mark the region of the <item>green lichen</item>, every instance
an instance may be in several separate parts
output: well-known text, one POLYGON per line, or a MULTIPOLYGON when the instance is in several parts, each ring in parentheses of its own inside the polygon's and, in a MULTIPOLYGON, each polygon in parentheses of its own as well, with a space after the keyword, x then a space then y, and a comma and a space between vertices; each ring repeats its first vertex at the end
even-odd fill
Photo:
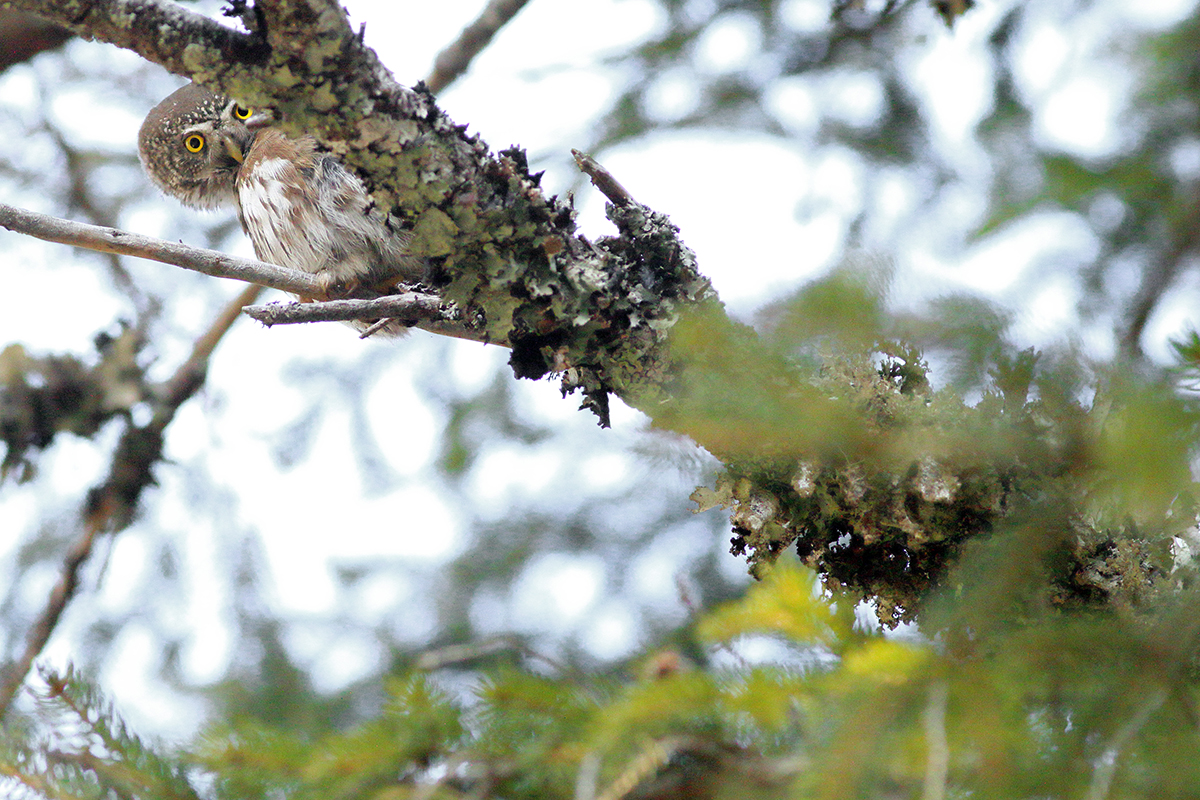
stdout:
POLYGON ((210 49, 207 46, 195 43, 190 43, 184 49, 181 55, 181 59, 185 68, 194 78, 198 83, 207 83, 215 73, 211 72, 216 65, 210 49))
POLYGON ((328 83, 318 87, 310 96, 310 101, 314 109, 321 112, 329 112, 341 105, 341 100, 334 93, 328 83))
POLYGON ((410 245, 411 252, 418 257, 435 257, 448 255, 455 250, 455 239, 458 229, 453 220, 444 212, 437 208, 428 208, 421 214, 413 228, 413 233, 410 245))

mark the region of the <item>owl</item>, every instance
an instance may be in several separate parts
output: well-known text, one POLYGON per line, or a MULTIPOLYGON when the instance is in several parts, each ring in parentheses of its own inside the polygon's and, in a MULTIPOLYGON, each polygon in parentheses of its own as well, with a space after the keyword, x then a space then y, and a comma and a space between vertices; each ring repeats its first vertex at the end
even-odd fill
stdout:
POLYGON ((330 154, 319 152, 312 137, 292 138, 261 124, 265 118, 232 100, 193 83, 174 92, 152 109, 141 126, 138 139, 140 158, 149 177, 165 192, 191 207, 210 208, 235 204, 241 223, 260 260, 315 275, 325 291, 321 298, 350 295, 360 287, 382 291, 394 283, 419 281, 425 265, 407 251, 407 236, 390 228, 383 214, 374 208, 363 182, 330 154))

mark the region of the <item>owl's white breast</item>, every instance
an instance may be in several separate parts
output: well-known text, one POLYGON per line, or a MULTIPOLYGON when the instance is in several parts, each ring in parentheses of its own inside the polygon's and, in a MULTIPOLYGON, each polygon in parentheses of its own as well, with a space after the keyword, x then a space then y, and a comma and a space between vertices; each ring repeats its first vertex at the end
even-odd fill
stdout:
POLYGON ((332 267, 333 233, 320 213, 311 188, 294 162, 283 158, 271 157, 255 160, 247 173, 238 177, 238 197, 242 222, 260 259, 282 266, 311 273, 326 271, 332 267))

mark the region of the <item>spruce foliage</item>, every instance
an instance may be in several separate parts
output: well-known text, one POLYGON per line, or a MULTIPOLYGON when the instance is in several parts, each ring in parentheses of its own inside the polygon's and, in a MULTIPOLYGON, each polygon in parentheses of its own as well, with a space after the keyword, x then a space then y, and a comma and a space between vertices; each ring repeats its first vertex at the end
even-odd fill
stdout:
MULTIPOLYGON (((1200 786, 1195 708, 1196 589, 1184 588, 1133 613, 1065 612, 1051 609, 1013 625, 967 629, 959 602, 947 600, 942 618, 947 633, 935 639, 891 636, 856 625, 853 601, 823 589, 810 569, 780 563, 741 600, 716 608, 693 625, 705 664, 692 663, 673 650, 656 651, 620 679, 593 676, 551 677, 507 666, 484 670, 470 692, 453 694, 441 686, 443 676, 410 672, 387 680, 387 701, 376 717, 342 730, 302 730, 245 719, 215 725, 189 747, 176 751, 149 746, 131 734, 95 688, 76 674, 44 674, 36 717, 6 730, 1 768, 36 797, 247 800, 268 797, 382 800, 392 798, 673 798, 919 796, 1196 797, 1200 786), (783 655, 770 664, 749 664, 739 654, 751 643, 768 641, 783 655)), ((966 590, 973 619, 995 618, 987 597, 966 590)))

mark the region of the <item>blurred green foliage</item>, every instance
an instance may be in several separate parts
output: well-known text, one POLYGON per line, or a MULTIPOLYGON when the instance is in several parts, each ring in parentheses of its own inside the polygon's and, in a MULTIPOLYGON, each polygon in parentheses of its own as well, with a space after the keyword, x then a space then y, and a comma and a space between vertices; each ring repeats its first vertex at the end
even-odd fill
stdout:
POLYGON ((741 600, 719 607, 696 622, 694 636, 715 662, 703 668, 662 650, 638 671, 619 679, 548 677, 525 670, 498 669, 464 694, 439 687, 450 676, 409 672, 386 681, 387 699, 375 717, 338 731, 271 725, 250 720, 218 724, 191 745, 174 752, 136 740, 88 682, 73 674, 44 676, 37 719, 2 742, 0 771, 49 796, 71 798, 127 797, 289 798, 668 798, 920 796, 1047 797, 1196 797, 1200 784, 1194 655, 1200 628, 1191 609, 1197 599, 1192 587, 1132 614, 1043 614, 1001 629, 961 628, 939 640, 887 637, 856 626, 851 598, 824 591, 810 570, 781 563, 741 600), (734 653, 752 641, 770 641, 792 655, 775 666, 745 664, 734 653), (43 748, 29 748, 31 732, 43 748))

